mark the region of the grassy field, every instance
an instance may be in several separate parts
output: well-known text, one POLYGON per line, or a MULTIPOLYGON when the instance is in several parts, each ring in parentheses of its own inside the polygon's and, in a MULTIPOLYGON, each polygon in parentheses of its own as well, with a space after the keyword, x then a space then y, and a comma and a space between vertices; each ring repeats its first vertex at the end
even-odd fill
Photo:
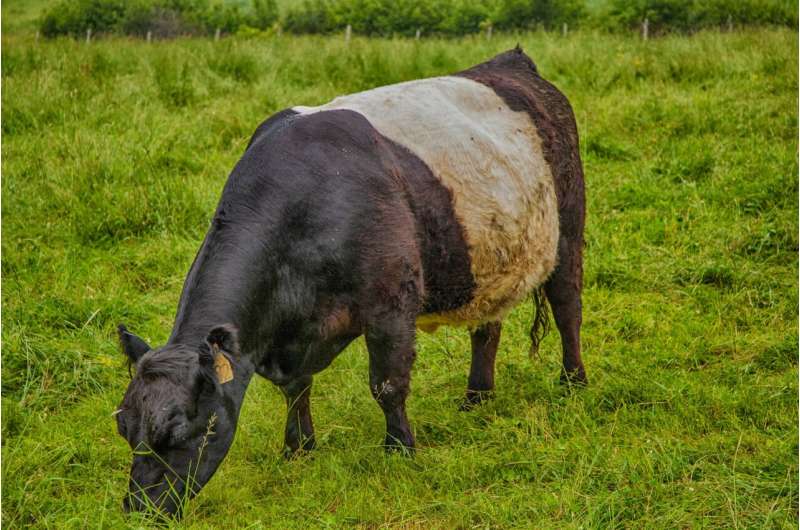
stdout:
POLYGON ((154 344, 168 337, 183 278, 200 243, 226 177, 261 119, 292 104, 317 104, 339 94, 468 67, 520 42, 545 75, 568 95, 577 113, 588 188, 588 207, 583 342, 590 387, 571 393, 558 384, 560 357, 557 332, 547 336, 539 359, 527 357, 531 307, 519 307, 508 320, 498 356, 497 399, 467 414, 456 410, 467 380, 469 339, 462 329, 420 335, 409 412, 420 448, 413 460, 382 453, 383 416, 369 393, 366 350, 361 339, 316 379, 313 400, 319 451, 289 463, 280 456, 285 405, 278 391, 260 379, 251 384, 234 447, 214 479, 190 506, 181 527, 356 528, 798 527, 797 290, 798 264, 797 33, 785 30, 754 30, 732 34, 708 33, 651 40, 577 32, 568 36, 540 33, 455 40, 375 40, 307 37, 246 41, 185 40, 150 44, 127 40, 34 42, 32 32, 5 32, 2 43, 2 348, 2 523, 7 527, 139 527, 144 521, 120 513, 131 453, 110 417, 129 380, 113 332, 120 320, 154 344))

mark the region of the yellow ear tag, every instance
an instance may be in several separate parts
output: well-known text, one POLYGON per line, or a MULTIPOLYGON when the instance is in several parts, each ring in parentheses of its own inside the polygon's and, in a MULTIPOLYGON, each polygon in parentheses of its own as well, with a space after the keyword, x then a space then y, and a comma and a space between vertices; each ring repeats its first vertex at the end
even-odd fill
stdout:
POLYGON ((230 363, 226 356, 219 351, 218 347, 214 344, 213 348, 214 354, 214 365, 218 380, 220 384, 224 384, 232 380, 233 380, 233 371, 230 363))

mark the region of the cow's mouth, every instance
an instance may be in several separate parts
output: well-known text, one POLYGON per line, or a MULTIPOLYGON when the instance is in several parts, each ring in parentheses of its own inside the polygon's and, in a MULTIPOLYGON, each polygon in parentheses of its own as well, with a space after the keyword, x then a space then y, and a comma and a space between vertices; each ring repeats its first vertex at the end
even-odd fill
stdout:
POLYGON ((180 518, 184 502, 185 492, 182 481, 171 484, 165 480, 150 487, 140 487, 132 481, 128 493, 123 500, 123 509, 125 513, 138 512, 143 512, 158 518, 180 518))

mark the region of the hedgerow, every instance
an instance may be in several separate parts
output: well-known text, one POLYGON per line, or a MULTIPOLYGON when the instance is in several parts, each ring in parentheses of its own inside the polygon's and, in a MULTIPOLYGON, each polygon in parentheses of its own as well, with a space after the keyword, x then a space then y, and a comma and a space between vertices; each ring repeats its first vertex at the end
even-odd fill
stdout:
POLYGON ((625 29, 639 26, 646 17, 654 31, 688 31, 712 27, 725 27, 730 24, 735 25, 781 25, 796 27, 798 18, 797 3, 784 0, 610 0, 603 14, 605 18, 605 25, 614 29, 625 29))
POLYGON ((48 11, 42 19, 40 29, 45 36, 69 35, 82 36, 89 28, 95 33, 115 33, 142 36, 149 32, 156 37, 170 37, 183 34, 202 34, 262 31, 277 26, 296 34, 323 34, 343 30, 348 26, 357 34, 377 36, 431 34, 450 36, 478 33, 490 27, 502 30, 517 30, 537 28, 552 29, 584 27, 613 31, 637 29, 646 18, 653 33, 688 32, 705 28, 750 25, 779 25, 797 27, 798 5, 788 0, 448 0, 305 0, 291 5, 281 17, 275 0, 130 0, 64 0, 48 11))
POLYGON ((171 37, 182 35, 212 34, 218 30, 227 33, 233 33, 245 27, 263 30, 270 28, 278 19, 278 9, 275 0, 251 0, 247 3, 201 0, 63 0, 45 13, 40 22, 40 29, 46 38, 61 35, 83 36, 89 28, 96 34, 110 33, 143 36, 149 32, 155 37, 171 37))
POLYGON ((343 30, 349 24, 355 33, 370 35, 411 35, 418 31, 446 35, 459 35, 475 33, 491 26, 503 30, 529 29, 533 28, 560 29, 565 24, 570 28, 581 26, 613 31, 624 30, 639 26, 646 18, 654 32, 674 31, 685 32, 712 27, 726 27, 730 25, 783 25, 793 27, 797 25, 797 4, 784 0, 607 0, 603 2, 580 0, 305 0, 286 13, 283 19, 284 29, 296 33, 326 33, 343 30))

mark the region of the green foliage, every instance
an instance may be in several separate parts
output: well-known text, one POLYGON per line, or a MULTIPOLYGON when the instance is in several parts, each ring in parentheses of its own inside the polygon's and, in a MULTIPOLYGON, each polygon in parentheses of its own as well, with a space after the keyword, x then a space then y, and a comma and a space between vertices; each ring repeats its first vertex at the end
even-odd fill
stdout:
POLYGON ((582 2, 578 0, 538 0, 533 2, 526 0, 499 0, 492 17, 498 27, 507 29, 528 28, 538 25, 548 28, 560 27, 564 22, 573 26, 577 24, 585 9, 582 2))
POLYGON ((324 0, 303 0, 300 8, 291 10, 286 15, 284 21, 284 25, 286 29, 295 33, 326 33, 331 31, 337 27, 332 24, 333 13, 328 3, 324 0))
POLYGON ((120 321, 155 345, 167 340, 184 277, 203 238, 227 175, 262 119, 288 106, 320 104, 338 95, 465 68, 520 43, 545 76, 567 95, 575 109, 587 182, 583 348, 590 386, 571 392, 558 384, 560 341, 555 330, 542 341, 540 360, 528 359, 530 304, 521 305, 506 318, 497 364, 496 399, 467 414, 456 410, 468 374, 469 338, 464 329, 419 334, 408 413, 420 447, 414 460, 382 454, 383 417, 368 390, 368 354, 360 339, 315 378, 312 400, 319 450, 287 463, 280 454, 286 407, 280 392, 257 376, 248 391, 233 449, 206 489, 188 507, 184 528, 796 528, 798 499, 798 293, 797 32, 785 29, 709 31, 648 41, 619 34, 527 32, 483 38, 409 40, 298 36, 264 39, 188 39, 151 43, 114 37, 88 45, 64 39, 36 43, 30 35, 5 33, 2 50, 2 432, 3 527, 149 528, 143 519, 120 512, 132 453, 111 419, 129 379, 114 333, 120 321))
POLYGON ((279 25, 296 34, 327 33, 343 30, 348 24, 356 34, 414 36, 418 30, 425 35, 463 35, 476 33, 492 26, 501 30, 517 30, 531 28, 560 29, 564 23, 573 29, 580 26, 609 30, 636 30, 647 17, 653 34, 669 32, 687 32, 709 27, 726 27, 730 25, 780 25, 796 27, 798 19, 798 4, 785 0, 490 0, 305 0, 289 4, 282 17, 276 0, 86 0, 64 0, 49 9, 41 19, 40 30, 48 37, 62 35, 83 36, 90 26, 95 33, 120 33, 143 37, 149 30, 155 37, 163 38, 186 34, 213 34, 218 27, 224 33, 258 34, 279 25))
POLYGON ((264 30, 269 28, 277 22, 279 14, 278 8, 276 0, 253 0, 253 6, 252 21, 253 27, 264 30))
POLYGON ((796 27, 798 20, 797 3, 784 0, 610 0, 607 11, 602 11, 601 15, 612 27, 631 28, 638 27, 646 17, 654 31, 688 31, 708 27, 725 27, 729 23, 738 25, 757 24, 772 24, 796 27))
POLYGON ((248 4, 218 0, 65 0, 47 10, 41 20, 40 29, 47 38, 62 35, 82 36, 89 27, 96 33, 120 33, 130 35, 143 36, 150 32, 157 38, 164 38, 187 34, 213 34, 218 29, 225 33, 235 33, 242 28, 248 27, 263 30, 270 28, 278 19, 278 8, 275 0, 253 0, 248 4))
POLYGON ((784 0, 627 0, 608 0, 604 2, 588 2, 583 0, 491 0, 487 2, 470 0, 305 0, 286 13, 284 24, 287 30, 296 33, 327 33, 340 30, 349 24, 356 33, 371 35, 413 35, 418 28, 427 34, 461 35, 479 32, 490 24, 499 29, 511 30, 540 27, 548 29, 560 29, 563 23, 573 28, 583 26, 609 30, 629 29, 639 26, 647 17, 654 31, 690 31, 708 27, 727 26, 729 17, 732 24, 768 24, 797 26, 797 4, 784 0))
POLYGON ((112 32, 124 21, 127 12, 125 0, 65 0, 46 12, 41 21, 41 30, 44 36, 49 37, 60 35, 70 35, 74 36, 85 35, 87 30, 90 29, 95 32, 112 32))
POLYGON ((579 0, 540 0, 533 2, 526 0, 498 0, 487 2, 478 2, 471 0, 304 0, 304 2, 287 13, 284 23, 287 30, 296 33, 324 33, 341 30, 349 24, 356 33, 370 35, 386 35, 397 34, 409 36, 420 30, 425 34, 463 35, 480 31, 490 24, 503 29, 516 29, 540 25, 551 28, 566 22, 574 24, 584 11, 579 0))

